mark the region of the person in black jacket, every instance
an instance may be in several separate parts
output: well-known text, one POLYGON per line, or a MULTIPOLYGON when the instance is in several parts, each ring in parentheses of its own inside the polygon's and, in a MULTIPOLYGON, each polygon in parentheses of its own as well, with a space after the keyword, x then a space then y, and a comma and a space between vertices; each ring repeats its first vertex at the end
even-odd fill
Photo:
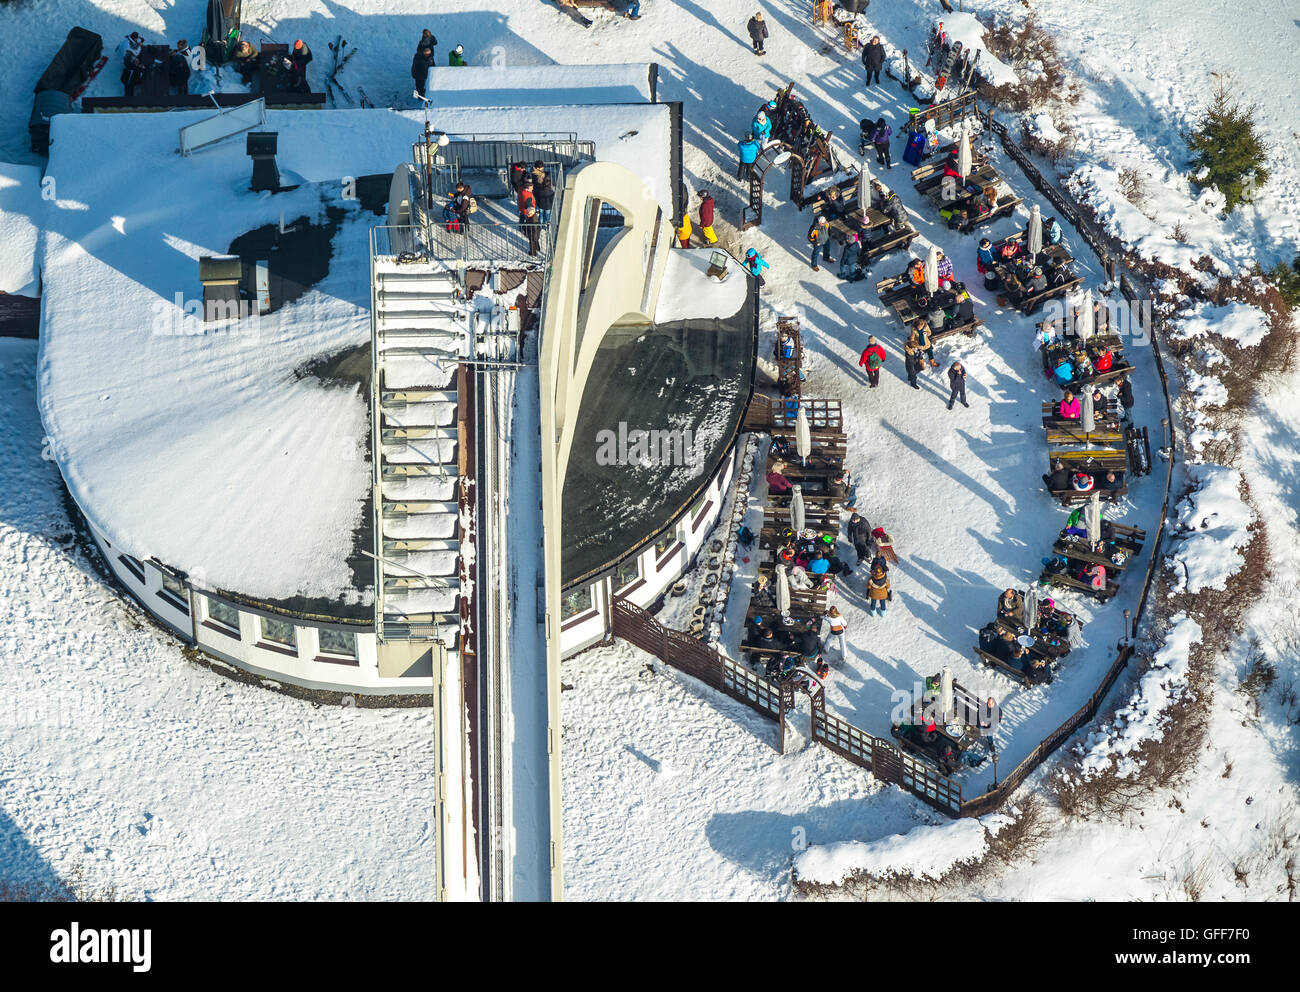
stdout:
POLYGON ((849 519, 847 535, 849 541, 854 547, 857 557, 857 563, 861 564, 872 556, 873 551, 872 526, 862 515, 855 511, 849 519))
POLYGON ((769 34, 762 12, 757 12, 748 22, 747 29, 756 55, 765 55, 765 41, 769 34))
POLYGON ((1061 492, 1069 489, 1071 473, 1059 459, 1053 463, 1051 475, 1042 475, 1043 482, 1051 492, 1061 492))
POLYGON ((424 29, 421 38, 416 47, 416 54, 421 53, 424 49, 428 48, 431 52, 436 54, 437 39, 429 29, 424 29))
POLYGON ((969 407, 965 393, 966 372, 961 362, 954 362, 948 372, 951 388, 948 409, 952 410, 954 402, 959 399, 963 407, 969 407))
POLYGON ((873 80, 876 85, 880 85, 880 74, 884 64, 885 49, 878 35, 873 37, 870 43, 862 48, 862 61, 866 74, 865 86, 869 87, 873 85, 873 80))
POLYGON ((136 87, 144 80, 144 67, 138 52, 127 47, 123 54, 123 70, 121 76, 121 81, 124 86, 124 94, 128 97, 134 96, 136 87))
POLYGON ((286 60, 289 76, 289 83, 288 88, 292 90, 305 91, 309 89, 306 77, 307 67, 314 57, 304 41, 296 39, 289 56, 286 60))
POLYGON ((168 67, 169 89, 183 95, 188 94, 188 84, 191 73, 189 58, 189 48, 186 40, 182 39, 177 42, 176 48, 169 54, 168 67))
POLYGON ((426 46, 416 53, 413 59, 410 72, 415 84, 415 91, 421 98, 425 96, 429 68, 436 64, 434 52, 431 47, 426 46))
POLYGON ((535 165, 534 193, 541 224, 545 226, 549 225, 555 197, 555 189, 552 178, 543 166, 538 179, 536 175, 536 167, 535 165))
POLYGON ((1134 405, 1134 397, 1131 383, 1127 376, 1121 376, 1116 380, 1119 402, 1122 407, 1122 420, 1131 422, 1132 418, 1131 412, 1134 405))

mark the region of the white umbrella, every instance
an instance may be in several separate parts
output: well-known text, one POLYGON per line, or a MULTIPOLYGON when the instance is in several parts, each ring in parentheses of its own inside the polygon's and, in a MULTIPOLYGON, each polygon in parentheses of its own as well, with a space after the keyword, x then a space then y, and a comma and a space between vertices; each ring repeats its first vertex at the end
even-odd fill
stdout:
POLYGON ((972 158, 969 138, 964 122, 958 140, 958 170, 964 182, 971 174, 972 158))
POLYGON ((938 247, 931 244, 924 268, 924 275, 927 294, 932 295, 938 290, 938 275, 937 271, 938 253, 938 247))
POLYGON ((871 203, 871 191, 870 187, 871 177, 867 158, 865 156, 861 159, 860 166, 858 188, 858 204, 865 214, 871 203))
POLYGON ((1030 627, 1035 627, 1038 613, 1038 595, 1034 586, 1030 586, 1023 596, 1025 622, 1030 627))
POLYGON ((940 699, 941 719, 943 723, 952 722, 950 718, 953 712, 953 679, 950 667, 944 667, 941 671, 940 699))
POLYGON ((790 613, 790 586, 785 564, 779 564, 776 569, 777 578, 776 587, 776 595, 778 612, 784 617, 790 613))
POLYGON ((1090 433, 1095 430, 1095 411, 1093 402, 1092 393, 1085 389, 1082 401, 1082 414, 1081 418, 1084 431, 1090 433))
POLYGON ((1031 209, 1026 239, 1026 248, 1031 257, 1041 253, 1043 245, 1042 220, 1039 206, 1035 204, 1031 209))
POLYGON ((1086 340, 1095 333, 1094 318, 1092 307, 1091 293, 1089 292, 1082 301, 1080 317, 1076 331, 1081 340, 1086 340))
POLYGON ((796 429, 795 433, 796 451, 802 461, 806 462, 811 452, 811 442, 810 429, 804 406, 801 402, 797 410, 796 417, 796 429))
POLYGON ((806 514, 801 485, 797 485, 793 487, 790 506, 791 524, 793 530, 798 534, 804 530, 806 514))
POLYGON ((1100 538, 1100 526, 1101 516, 1100 497, 1098 492, 1094 491, 1091 495, 1085 510, 1085 522, 1089 544, 1094 546, 1100 538))

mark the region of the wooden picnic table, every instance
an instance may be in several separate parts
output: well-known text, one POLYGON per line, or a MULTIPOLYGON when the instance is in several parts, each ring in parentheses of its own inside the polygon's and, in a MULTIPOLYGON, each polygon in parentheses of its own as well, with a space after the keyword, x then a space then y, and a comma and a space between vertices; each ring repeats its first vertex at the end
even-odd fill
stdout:
MULTIPOLYGON (((877 283, 877 288, 881 301, 893 311, 905 329, 910 328, 916 320, 928 315, 915 309, 915 303, 923 291, 912 282, 906 271, 898 276, 890 277, 877 283)), ((957 333, 971 335, 985 323, 981 318, 976 317, 970 322, 937 328, 931 326, 931 341, 937 341, 957 333)))
POLYGON ((1078 277, 1056 286, 1049 285, 1039 292, 1030 292, 1017 276, 1014 266, 995 261, 994 270, 1005 293, 998 301, 1004 304, 1009 302, 1017 309, 1026 314, 1035 313, 1047 300, 1060 296, 1065 296, 1072 290, 1083 284, 1084 278, 1078 277))
POLYGON ((1024 671, 988 652, 976 647, 974 651, 976 659, 986 665, 992 667, 1013 680, 1027 687, 1049 684, 1053 677, 1053 666, 1050 658, 1046 673, 1046 677, 1037 682, 1031 682, 1024 671))
POLYGON ((1043 572, 1040 581, 1046 580, 1049 585, 1071 589, 1081 592, 1103 602, 1107 602, 1119 592, 1119 586, 1110 580, 1111 570, 1108 566, 1106 585, 1101 589, 1094 588, 1090 583, 1078 580, 1068 575, 1055 573, 1043 572))

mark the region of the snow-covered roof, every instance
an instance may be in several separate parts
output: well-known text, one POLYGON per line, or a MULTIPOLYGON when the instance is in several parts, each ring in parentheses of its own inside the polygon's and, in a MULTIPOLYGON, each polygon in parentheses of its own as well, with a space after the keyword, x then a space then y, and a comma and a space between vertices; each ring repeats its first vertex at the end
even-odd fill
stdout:
MULTIPOLYGON (((279 132, 279 169, 304 177, 302 188, 273 196, 245 192, 252 168, 240 136, 183 159, 177 153, 177 129, 208 114, 62 115, 55 120, 48 174, 57 178, 57 198, 47 204, 40 261, 44 276, 39 383, 40 413, 70 491, 91 522, 119 549, 191 572, 199 583, 273 601, 306 596, 351 604, 363 599, 348 563, 370 485, 367 397, 360 385, 321 381, 301 370, 315 361, 370 344, 368 229, 383 221, 346 196, 343 178, 389 172, 409 158, 424 118, 418 111, 269 111, 266 129, 279 132), (303 216, 323 221, 326 210, 342 212, 326 277, 274 314, 219 330, 182 316, 185 303, 202 299, 197 258, 227 252, 235 238, 255 228, 303 216), (95 148, 93 168, 86 161, 86 148, 95 148)), ((595 142, 598 158, 626 164, 669 194, 669 109, 661 104, 624 107, 560 107, 440 112, 436 125, 454 133, 571 132, 595 142)))
POLYGON ((476 107, 533 107, 566 104, 596 105, 651 102, 651 65, 647 63, 605 65, 559 65, 511 66, 507 73, 497 66, 436 67, 431 70, 426 95, 435 108, 476 107))
POLYGON ((35 296, 40 294, 34 260, 41 203, 40 193, 41 171, 38 167, 0 163, 0 245, 4 245, 4 251, 0 253, 0 292, 20 295, 35 296))

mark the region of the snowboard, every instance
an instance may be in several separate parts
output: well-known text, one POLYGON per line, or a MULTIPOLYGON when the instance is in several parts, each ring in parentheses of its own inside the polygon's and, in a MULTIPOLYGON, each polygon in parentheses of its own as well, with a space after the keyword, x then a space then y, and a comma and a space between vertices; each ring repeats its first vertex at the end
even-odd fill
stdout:
POLYGON ((953 43, 937 73, 935 83, 936 95, 946 88, 948 78, 959 59, 962 51, 962 43, 958 41, 953 43))
POLYGON ((104 67, 108 60, 108 56, 101 56, 96 62, 83 82, 75 90, 71 95, 70 99, 74 101, 79 98, 104 67))

